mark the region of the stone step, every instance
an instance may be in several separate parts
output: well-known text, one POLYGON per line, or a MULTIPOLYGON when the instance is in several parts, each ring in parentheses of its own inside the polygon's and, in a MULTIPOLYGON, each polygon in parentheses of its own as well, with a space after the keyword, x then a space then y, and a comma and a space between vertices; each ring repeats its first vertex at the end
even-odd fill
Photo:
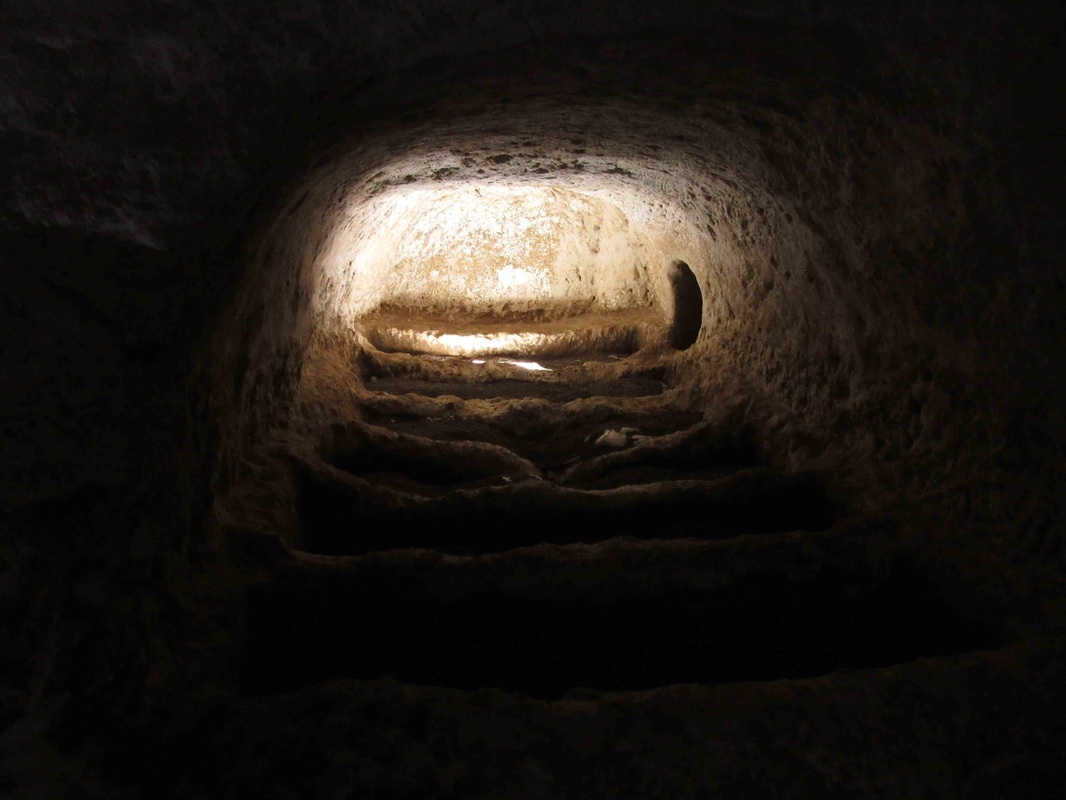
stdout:
POLYGON ((420 436, 394 432, 387 429, 358 422, 332 425, 320 444, 318 454, 326 464, 375 485, 392 487, 411 494, 434 496, 464 488, 483 487, 544 478, 543 473, 535 464, 498 445, 473 441, 439 441, 420 436))
POLYGON ((653 309, 627 309, 615 312, 589 313, 547 320, 483 318, 473 320, 467 315, 460 319, 408 310, 383 310, 364 317, 355 323, 356 330, 380 351, 473 357, 488 356, 506 356, 525 359, 543 356, 563 356, 579 353, 632 353, 646 346, 661 345, 666 341, 666 323, 653 309))
POLYGON ((703 421, 685 430, 661 435, 629 434, 626 445, 606 450, 601 446, 594 455, 577 459, 553 478, 562 485, 593 489, 605 489, 640 483, 703 477, 720 476, 730 471, 757 466, 759 459, 758 450, 750 435, 745 430, 718 431, 703 421))
POLYGON ((539 543, 595 542, 626 534, 644 539, 693 537, 711 539, 794 530, 821 530, 831 525, 841 513, 813 473, 779 474, 752 468, 719 479, 671 481, 600 490, 575 489, 533 479, 507 485, 455 490, 437 497, 428 497, 375 485, 317 459, 302 457, 293 459, 297 491, 297 512, 302 524, 301 546, 308 551, 332 555, 355 554, 380 550, 420 547, 453 553, 497 552, 539 543))
POLYGON ((839 670, 883 667, 925 656, 949 655, 999 645, 1001 634, 952 606, 883 527, 859 521, 824 533, 745 537, 725 542, 614 539, 591 545, 543 545, 489 556, 457 557, 417 549, 331 559, 296 553, 285 556, 247 590, 248 639, 236 669, 236 680, 246 694, 274 694, 329 680, 393 678, 414 684, 470 690, 492 688, 547 699, 560 698, 579 686, 604 691, 640 690, 680 683, 706 684, 814 677, 839 670))
MULTIPOLYGON (((177 704, 163 734, 130 739, 122 756, 217 798, 233 793, 234 764, 245 763, 253 746, 256 769, 240 773, 241 787, 267 798, 283 787, 297 797, 323 796, 325 784, 354 797, 499 797, 524 797, 697 799, 712 797, 911 797, 931 792, 946 797, 1010 797, 1024 783, 1028 797, 1052 797, 1061 775, 1062 710, 1066 707, 1066 683, 1061 678, 1066 648, 1065 636, 1045 636, 963 654, 920 659, 862 671, 839 671, 808 679, 708 684, 688 682, 641 691, 603 692, 581 688, 554 702, 491 688, 466 691, 394 680, 334 680, 273 697, 218 694, 177 704), (303 754, 316 766, 313 774, 293 778, 293 753, 303 754)), ((311 677, 281 661, 246 664, 252 679, 289 687, 311 677)))
POLYGON ((673 360, 646 351, 627 357, 611 354, 581 353, 569 356, 551 356, 528 360, 494 356, 480 357, 433 355, 380 351, 367 344, 359 353, 356 364, 360 375, 364 380, 409 378, 438 383, 473 383, 506 380, 524 381, 530 383, 602 384, 627 378, 641 378, 664 383, 674 366, 673 360))
POLYGON ((595 397, 639 397, 663 394, 670 367, 653 359, 640 360, 578 357, 543 358, 533 361, 496 357, 476 358, 395 353, 382 353, 367 347, 359 356, 359 372, 364 385, 368 391, 395 395, 414 394, 435 397, 448 395, 465 399, 490 398, 538 398, 559 402, 595 397))
POLYGON ((574 400, 601 397, 645 397, 661 395, 666 387, 661 380, 631 377, 577 384, 548 380, 535 381, 516 378, 508 378, 471 382, 426 380, 421 378, 399 377, 371 378, 365 384, 373 392, 395 395, 420 395, 428 397, 451 397, 469 400, 502 398, 513 399, 532 398, 564 403, 574 400))
POLYGON ((563 469, 577 460, 605 451, 594 443, 607 429, 634 428, 641 435, 662 435, 685 429, 702 420, 702 415, 687 408, 684 397, 673 389, 657 397, 589 398, 560 403, 542 399, 495 399, 465 400, 454 397, 396 396, 373 392, 360 398, 364 420, 368 423, 399 433, 421 436, 440 441, 481 441, 500 445, 546 469, 563 469))
POLYGON ((714 433, 705 422, 681 432, 659 436, 645 436, 609 430, 598 439, 630 441, 616 450, 588 436, 586 455, 577 455, 563 471, 542 470, 535 463, 498 444, 467 440, 442 440, 398 432, 360 422, 332 425, 319 446, 318 454, 327 464, 376 485, 384 485, 414 494, 436 496, 462 489, 540 479, 578 488, 617 488, 624 485, 716 477, 758 464, 754 446, 741 436, 714 433))

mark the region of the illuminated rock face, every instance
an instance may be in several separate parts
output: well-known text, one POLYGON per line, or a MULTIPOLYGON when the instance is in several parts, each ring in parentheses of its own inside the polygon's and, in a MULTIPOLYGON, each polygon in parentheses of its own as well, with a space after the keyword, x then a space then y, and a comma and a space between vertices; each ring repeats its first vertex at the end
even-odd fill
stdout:
POLYGON ((336 287, 335 307, 356 317, 382 304, 441 314, 455 313, 473 318, 522 314, 550 317, 596 310, 615 310, 653 305, 647 273, 649 262, 656 260, 646 235, 614 205, 594 197, 550 188, 477 188, 473 185, 455 190, 395 190, 367 203, 370 208, 356 208, 334 237, 319 263, 323 279, 336 287))
POLYGON ((0 728, 0 786, 56 798, 77 785, 89 796, 223 795, 235 786, 269 797, 293 753, 305 753, 299 796, 385 793, 434 796, 746 796, 755 794, 1040 797, 1061 789, 1062 652, 1062 631, 1064 331, 1058 107, 1048 101, 1061 18, 991 0, 953 9, 906 3, 578 2, 102 3, 7 3, 0 30, 4 348, 0 513, 0 728), (486 396, 518 385, 522 345, 444 345, 439 360, 369 347, 364 333, 390 314, 438 324, 444 337, 538 331, 552 370, 529 372, 545 398, 486 396), (642 654, 630 663, 523 657, 524 636, 642 654), (438 643, 469 638, 483 658, 475 678, 451 652, 433 689, 433 661, 390 618, 438 643), (395 464, 428 471, 434 493, 473 480, 471 500, 410 499, 395 464), (649 475, 677 467, 669 492, 618 486, 638 451, 649 475), (638 695, 582 695, 543 704, 584 681, 619 690, 692 682, 638 695), (422 441, 476 431, 526 455, 422 441), (647 543, 636 533, 668 531, 674 500, 695 520, 683 537, 647 543), (320 678, 371 678, 390 673, 421 684, 309 685, 320 678), (419 515, 477 518, 466 542, 419 515), (728 607, 686 650, 675 634, 728 607), (620 447, 604 462, 593 444, 610 430, 620 447), (791 664, 786 675, 765 672, 768 651, 791 664), (654 656, 659 643, 677 668, 667 676, 654 656), (893 614, 902 607, 923 624, 908 631, 893 614), (350 525, 374 548, 350 545, 350 525))

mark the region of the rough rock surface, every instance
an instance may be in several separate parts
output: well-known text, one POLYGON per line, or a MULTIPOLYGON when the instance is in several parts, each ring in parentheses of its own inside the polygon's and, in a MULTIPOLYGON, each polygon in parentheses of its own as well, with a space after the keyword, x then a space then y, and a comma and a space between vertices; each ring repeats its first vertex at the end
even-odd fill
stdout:
MULTIPOLYGON (((1 315, 5 388, 0 413, 0 788, 25 797, 360 796, 685 796, 1053 796, 1062 783, 1064 570, 1063 276, 1061 106, 1046 94, 1063 61, 1053 41, 1062 15, 1009 3, 831 2, 368 2, 10 2, 0 9, 0 237, 6 270, 1 315), (343 255, 367 244, 396 193, 478 188, 573 193, 597 205, 611 237, 582 232, 554 248, 591 257, 606 243, 635 283, 605 262, 587 270, 602 291, 563 296, 566 311, 642 305, 670 312, 669 264, 684 260, 702 288, 702 328, 691 347, 670 356, 670 402, 733 431, 777 469, 818 469, 863 514, 905 517, 905 538, 940 587, 1006 634, 988 650, 805 679, 662 688, 544 700, 499 691, 416 687, 387 679, 338 681, 271 698, 242 696, 230 668, 247 635, 248 564, 289 564, 282 540, 295 491, 285 458, 309 452, 332 422, 361 419, 367 380, 350 320, 376 303, 383 275, 399 299, 426 273, 350 268, 343 255), (305 767, 288 785, 286 759, 305 767)), ((418 408, 479 415, 480 424, 553 421, 543 407, 427 398, 418 408)), ((606 401, 585 400, 570 410, 606 422, 606 401)))

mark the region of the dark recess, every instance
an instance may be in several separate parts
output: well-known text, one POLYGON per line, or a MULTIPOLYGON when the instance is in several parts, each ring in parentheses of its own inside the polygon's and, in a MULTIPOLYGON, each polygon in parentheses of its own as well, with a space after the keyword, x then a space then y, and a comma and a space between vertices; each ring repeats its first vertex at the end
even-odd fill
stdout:
POLYGON ((674 315, 670 332, 670 343, 676 350, 687 350, 697 339, 702 326, 703 312, 703 297, 698 281, 689 266, 683 262, 678 261, 671 265, 669 275, 674 303, 674 315))
POLYGON ((376 679, 388 676, 417 684, 467 689, 493 687, 545 699, 559 698, 575 687, 614 691, 647 689, 676 683, 709 683, 810 677, 838 670, 883 667, 925 656, 950 655, 996 646, 1000 639, 990 627, 960 618, 912 564, 902 559, 876 574, 864 568, 827 568, 804 580, 776 573, 751 576, 716 591, 699 592, 687 589, 599 600, 594 586, 576 590, 576 596, 552 600, 510 596, 495 588, 444 599, 431 594, 418 579, 385 568, 349 576, 341 572, 317 578, 284 579, 248 592, 250 635, 235 672, 242 691, 251 695, 284 692, 332 678, 376 679))
POLYGON ((353 555, 418 546, 455 554, 491 553, 543 543, 564 544, 601 541, 624 535, 645 539, 703 538, 722 539, 744 534, 755 535, 800 530, 815 531, 829 529, 841 514, 816 477, 808 473, 780 476, 752 469, 724 479, 703 491, 696 487, 660 492, 635 504, 607 493, 591 499, 573 495, 553 496, 545 486, 503 488, 493 494, 397 507, 389 499, 360 493, 354 486, 328 482, 298 464, 297 473, 298 509, 303 527, 302 549, 328 555, 353 555))

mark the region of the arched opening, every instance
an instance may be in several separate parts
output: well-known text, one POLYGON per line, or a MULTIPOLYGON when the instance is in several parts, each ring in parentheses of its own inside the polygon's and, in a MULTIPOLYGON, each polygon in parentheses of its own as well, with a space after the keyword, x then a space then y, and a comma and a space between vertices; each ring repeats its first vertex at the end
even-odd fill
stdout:
MULTIPOLYGON (((853 318, 844 302, 861 292, 833 270, 841 244, 809 225, 798 199, 759 156, 761 129, 729 128, 716 117, 668 116, 637 99, 578 106, 553 99, 509 99, 506 119, 448 98, 429 122, 365 124, 300 178, 252 246, 244 284, 216 338, 217 397, 233 389, 230 363, 241 365, 240 395, 225 406, 235 432, 218 452, 240 468, 218 502, 220 516, 261 528, 309 570, 248 593, 248 637, 232 678, 249 694, 272 694, 332 679, 377 679, 386 674, 437 688, 499 688, 554 699, 577 687, 635 691, 677 681, 702 683, 808 677, 848 666, 889 666, 920 656, 961 653, 998 643, 999 631, 970 623, 954 606, 938 607, 894 539, 876 559, 865 548, 836 552, 838 523, 863 509, 863 489, 834 471, 846 442, 828 442, 825 432, 860 365, 853 318), (659 584, 635 578, 624 604, 614 595, 620 555, 659 575, 666 558, 684 575, 698 561, 711 573, 726 552, 761 562, 736 576, 659 584), (794 534, 826 552, 835 569, 793 575, 802 548, 763 558, 794 534), (538 564, 529 583, 553 599, 545 604, 519 586, 485 589, 532 558, 538 564), (895 608, 925 606, 924 627, 890 628, 895 608), (590 572, 575 595, 561 566, 580 553, 590 572), (739 627, 714 626, 702 610, 738 608, 739 627), (620 642, 647 655, 639 669, 614 658, 620 642), (525 649, 527 641, 544 641, 552 663, 536 662, 525 649), (530 621, 520 636, 499 638, 513 618, 530 621), (735 654, 729 665, 708 654, 719 647, 735 654), (400 581, 386 564, 402 564, 412 582, 400 581), (263 437, 268 411, 279 423, 263 437), (846 605, 854 614, 846 621, 833 611, 846 605)), ((253 554, 250 568, 274 573, 253 554)))
POLYGON ((682 261, 676 261, 670 266, 669 279, 673 300, 673 315, 670 333, 670 343, 676 350, 686 350, 696 342, 702 326, 703 314, 703 299, 698 280, 687 264, 682 261))

